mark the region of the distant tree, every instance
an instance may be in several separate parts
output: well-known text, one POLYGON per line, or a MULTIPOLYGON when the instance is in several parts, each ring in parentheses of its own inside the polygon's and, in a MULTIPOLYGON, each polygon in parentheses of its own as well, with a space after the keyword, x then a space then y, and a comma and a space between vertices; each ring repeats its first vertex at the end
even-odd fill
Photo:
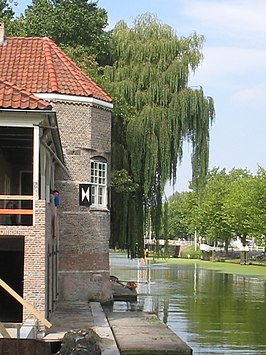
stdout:
POLYGON ((85 0, 32 0, 32 4, 28 6, 24 13, 17 18, 8 26, 8 31, 10 35, 30 36, 46 36, 52 39, 58 45, 65 50, 80 64, 88 69, 92 64, 95 65, 94 61, 101 64, 105 64, 109 57, 108 52, 109 33, 105 31, 108 19, 106 10, 97 7, 97 2, 85 0))
POLYGON ((192 236, 194 233, 196 221, 195 217, 197 212, 196 195, 193 191, 189 192, 176 193, 168 199, 168 215, 169 233, 171 237, 178 238, 186 238, 192 236))
POLYGON ((134 253, 136 242, 139 247, 138 251, 141 256, 143 248, 143 229, 148 210, 151 216, 151 224, 155 235, 159 236, 162 213, 162 196, 165 184, 168 179, 175 179, 178 162, 182 159, 182 143, 186 138, 192 145, 193 187, 198 190, 204 182, 208 167, 209 128, 214 116, 213 99, 205 97, 201 88, 194 90, 188 87, 189 74, 196 70, 202 59, 201 51, 203 38, 194 34, 188 37, 177 37, 170 26, 161 24, 155 17, 148 13, 136 19, 132 28, 128 27, 125 22, 121 21, 114 28, 111 39, 111 54, 112 66, 106 67, 105 74, 108 89, 115 101, 119 100, 121 104, 120 108, 115 113, 113 121, 113 145, 112 158, 114 170, 126 169, 134 182, 140 187, 133 194, 113 193, 112 198, 112 242, 119 246, 126 245, 134 253), (127 226, 121 235, 121 228, 116 228, 121 222, 127 226))
POLYGON ((257 172, 254 176, 247 169, 233 169, 227 173, 225 169, 220 170, 217 168, 212 169, 208 174, 205 186, 201 191, 199 195, 194 192, 190 193, 177 193, 170 197, 168 202, 169 218, 169 231, 171 235, 175 235, 183 233, 192 234, 195 227, 199 236, 206 238, 207 243, 214 243, 219 242, 224 244, 226 253, 228 252, 228 248, 231 238, 237 236, 241 238, 245 246, 247 235, 251 238, 256 237, 259 245, 265 243, 266 235, 266 170, 260 166, 257 172))
POLYGON ((234 169, 229 173, 231 182, 229 186, 228 193, 224 199, 224 203, 223 210, 226 224, 228 225, 232 233, 240 237, 244 246, 246 243, 246 237, 253 234, 252 222, 253 216, 253 190, 254 178, 251 173, 247 170, 239 169, 234 169))
POLYGON ((209 172, 206 185, 202 191, 197 214, 198 218, 197 229, 200 235, 206 238, 207 243, 220 242, 225 243, 225 249, 228 253, 228 246, 232 235, 230 227, 226 221, 224 208, 225 198, 228 196, 230 184, 230 179, 224 168, 220 172, 216 167, 209 172))
MULTIPOLYGON (((263 167, 259 167, 255 176, 253 182, 252 186, 249 186, 249 193, 252 194, 252 204, 250 208, 252 215, 251 221, 252 235, 257 237, 257 244, 261 245, 263 241, 265 244, 266 238, 266 171, 263 167)), ((264 249, 266 254, 266 243, 264 249)))
POLYGON ((16 2, 12 0, 0 0, 0 22, 5 22, 3 23, 7 24, 11 21, 10 20, 14 18, 15 13, 13 7, 14 6, 16 6, 16 2))

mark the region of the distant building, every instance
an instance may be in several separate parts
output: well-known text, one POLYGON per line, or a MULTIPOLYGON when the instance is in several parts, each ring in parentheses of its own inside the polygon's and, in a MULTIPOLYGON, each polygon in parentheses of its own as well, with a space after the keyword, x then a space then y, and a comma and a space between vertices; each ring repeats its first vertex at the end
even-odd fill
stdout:
MULTIPOLYGON (((3 24, 0 28, 0 277, 47 318, 49 319, 59 299, 66 300, 89 300, 108 301, 112 299, 109 278, 109 254, 110 218, 108 203, 108 188, 110 172, 112 100, 95 82, 81 71, 54 42, 47 38, 32 38, 4 37, 3 24), (60 194, 60 205, 55 207, 52 192, 55 188, 60 194), (8 202, 13 201, 12 209, 8 202)), ((22 315, 22 307, 0 288, 0 321, 21 321, 31 316, 25 309, 22 315)))

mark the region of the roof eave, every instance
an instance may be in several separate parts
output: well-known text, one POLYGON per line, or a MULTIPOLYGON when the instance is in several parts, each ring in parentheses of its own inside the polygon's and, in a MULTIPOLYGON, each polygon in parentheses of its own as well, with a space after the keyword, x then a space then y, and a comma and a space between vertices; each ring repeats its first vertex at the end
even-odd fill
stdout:
POLYGON ((81 96, 70 95, 54 93, 34 93, 34 95, 46 101, 53 101, 53 100, 57 101, 72 102, 90 104, 98 106, 101 106, 107 109, 112 110, 113 108, 113 103, 111 102, 104 101, 93 97, 81 96))

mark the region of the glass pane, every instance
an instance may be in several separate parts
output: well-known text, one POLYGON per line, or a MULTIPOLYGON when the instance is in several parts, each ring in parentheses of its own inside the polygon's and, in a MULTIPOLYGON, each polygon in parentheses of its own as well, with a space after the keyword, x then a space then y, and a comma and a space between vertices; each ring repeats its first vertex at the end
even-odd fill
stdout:
POLYGON ((92 186, 91 189, 91 197, 92 201, 91 201, 93 205, 95 202, 96 189, 95 186, 92 186))
POLYGON ((92 203, 96 205, 101 205, 102 207, 105 202, 105 195, 107 178, 107 164, 102 162, 91 161, 91 183, 95 185, 93 186, 92 187, 92 203))
POLYGON ((104 188, 100 187, 98 189, 98 204, 101 205, 103 204, 103 189, 104 188))

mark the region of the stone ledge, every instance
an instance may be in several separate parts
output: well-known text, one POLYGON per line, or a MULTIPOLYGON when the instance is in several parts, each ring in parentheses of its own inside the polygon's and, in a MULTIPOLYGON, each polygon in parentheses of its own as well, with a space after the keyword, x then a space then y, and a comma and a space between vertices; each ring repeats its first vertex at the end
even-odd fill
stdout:
POLYGON ((109 324, 101 305, 99 302, 90 302, 90 306, 94 322, 94 328, 96 333, 100 336, 103 341, 104 346, 103 347, 102 351, 102 355, 119 355, 120 353, 117 346, 116 342, 109 324))

